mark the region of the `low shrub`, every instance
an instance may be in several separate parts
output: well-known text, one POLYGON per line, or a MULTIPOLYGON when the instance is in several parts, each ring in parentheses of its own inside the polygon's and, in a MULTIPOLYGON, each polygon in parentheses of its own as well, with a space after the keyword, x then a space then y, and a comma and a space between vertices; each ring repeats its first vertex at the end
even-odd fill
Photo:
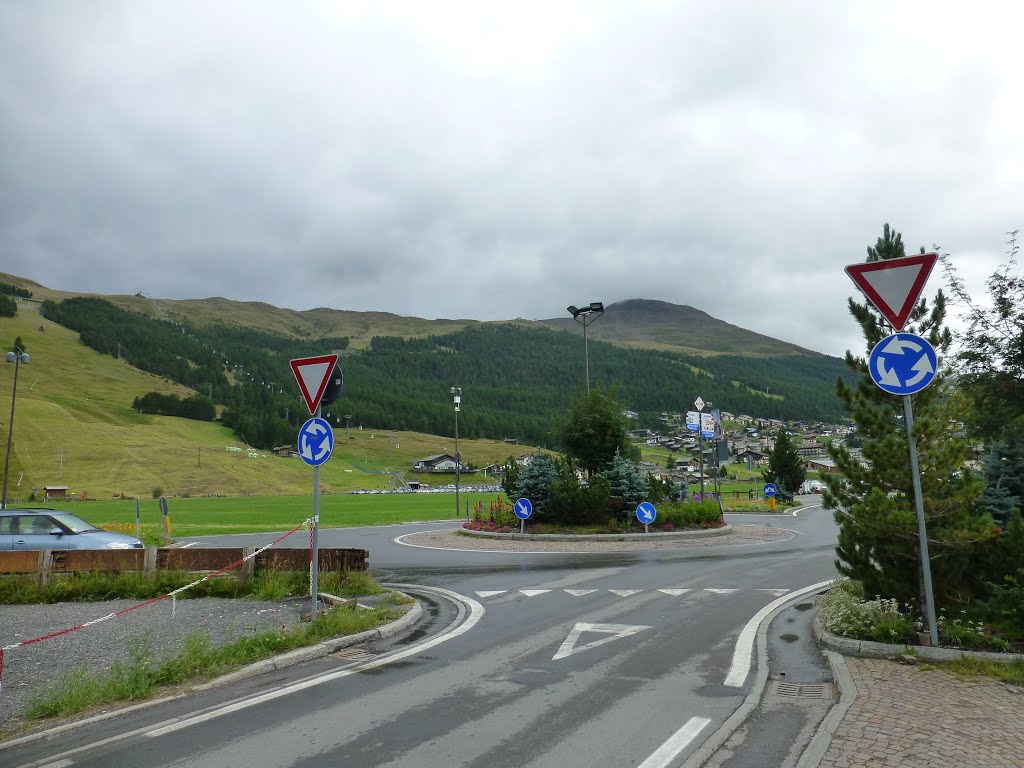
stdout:
POLYGON ((495 530, 508 528, 510 530, 519 528, 519 520, 514 513, 514 506, 503 497, 497 497, 494 501, 490 502, 486 510, 483 501, 478 501, 472 510, 471 521, 463 526, 471 530, 491 530, 485 526, 492 526, 495 530), (472 527, 471 523, 478 524, 483 527, 472 527))
POLYGON ((713 499, 704 499, 699 501, 692 501, 688 500, 680 501, 663 502, 657 509, 657 520, 660 525, 670 524, 675 528, 713 528, 725 525, 717 500, 713 499))
POLYGON ((919 626, 907 611, 902 610, 895 599, 863 600, 863 589, 841 580, 833 584, 825 595, 818 600, 819 615, 826 629, 834 633, 848 637, 890 643, 908 642, 913 640, 919 626))

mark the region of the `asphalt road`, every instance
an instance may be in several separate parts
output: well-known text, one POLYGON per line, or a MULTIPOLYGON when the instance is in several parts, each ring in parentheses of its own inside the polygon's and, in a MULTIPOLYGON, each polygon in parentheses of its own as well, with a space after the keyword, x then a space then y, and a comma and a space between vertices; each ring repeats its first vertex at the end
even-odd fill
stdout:
MULTIPOLYGON (((832 578, 835 529, 829 511, 807 508, 794 517, 730 517, 730 522, 780 526, 799 534, 785 541, 745 546, 606 554, 479 553, 403 547, 395 538, 440 524, 323 531, 321 545, 368 548, 372 570, 380 580, 421 586, 429 620, 405 637, 352 654, 307 664, 230 687, 142 709, 47 739, 0 751, 0 765, 93 766, 377 766, 505 768, 677 767, 714 733, 741 704, 753 680, 757 654, 748 663, 741 652, 751 638, 748 623, 762 609, 801 588, 832 578)), ((270 535, 197 539, 194 546, 233 544, 262 545, 270 535)))

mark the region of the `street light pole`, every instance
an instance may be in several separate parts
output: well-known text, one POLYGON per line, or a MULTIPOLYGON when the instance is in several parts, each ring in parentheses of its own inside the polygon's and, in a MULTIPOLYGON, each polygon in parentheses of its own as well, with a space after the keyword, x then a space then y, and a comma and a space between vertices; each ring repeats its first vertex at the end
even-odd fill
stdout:
POLYGON ((587 332, 588 326, 604 313, 604 306, 602 302, 592 302, 587 306, 579 308, 574 305, 570 305, 567 309, 576 321, 582 324, 583 328, 585 356, 585 381, 586 391, 589 395, 589 368, 588 337, 587 332))
POLYGON ((459 491, 461 463, 461 458, 458 446, 458 415, 460 410, 461 398, 461 388, 455 387, 451 387, 450 392, 453 396, 455 421, 455 448, 456 470, 455 486, 456 516, 457 518, 461 513, 459 491))
POLYGON ((7 353, 6 362, 15 362, 15 368, 12 392, 11 407, 9 423, 9 430, 6 453, 2 493, 0 497, 0 509, 6 509, 9 472, 9 466, 13 435, 13 426, 15 410, 16 393, 19 365, 23 363, 28 365, 30 361, 29 355, 16 346, 14 351, 7 353))

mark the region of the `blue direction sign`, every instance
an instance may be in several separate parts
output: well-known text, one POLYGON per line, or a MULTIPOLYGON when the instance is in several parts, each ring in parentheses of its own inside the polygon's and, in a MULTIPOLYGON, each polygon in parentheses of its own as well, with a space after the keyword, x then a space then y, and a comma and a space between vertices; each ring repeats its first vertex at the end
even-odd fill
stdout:
POLYGON ((532 503, 527 498, 519 498, 514 505, 514 512, 518 519, 524 520, 528 519, 532 514, 533 510, 532 503))
POLYGON ((323 464, 330 458, 334 445, 334 438, 333 431, 329 423, 324 418, 314 417, 305 422, 299 432, 298 441, 298 450, 301 458, 308 466, 318 466, 323 464))
POLYGON ((936 351, 925 338, 909 333, 897 333, 882 340, 873 349, 869 358, 869 372, 877 386, 888 393, 898 395, 912 395, 924 389, 934 380, 938 368, 936 351))
POLYGON ((636 510, 636 516, 640 522, 646 525, 653 523, 656 517, 656 510, 653 504, 645 501, 640 503, 636 510))
POLYGON ((763 493, 765 497, 771 498, 777 495, 778 491, 777 486, 772 483, 766 483, 763 488, 763 493))

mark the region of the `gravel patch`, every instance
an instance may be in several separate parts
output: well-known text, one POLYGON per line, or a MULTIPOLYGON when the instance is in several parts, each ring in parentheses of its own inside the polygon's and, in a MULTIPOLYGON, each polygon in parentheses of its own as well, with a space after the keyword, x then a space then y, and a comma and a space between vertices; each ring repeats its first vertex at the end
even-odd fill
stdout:
MULTIPOLYGON (((225 644, 246 635, 298 626, 300 612, 309 610, 309 598, 292 598, 280 601, 259 601, 247 599, 198 598, 173 601, 166 599, 102 623, 33 644, 4 652, 0 709, 0 727, 11 726, 34 691, 53 685, 64 676, 83 666, 96 670, 109 669, 115 661, 127 659, 135 647, 151 648, 157 655, 164 657, 180 649, 187 635, 197 630, 208 632, 214 644, 225 644)), ((114 600, 105 602, 19 605, 0 605, 0 647, 30 639, 105 616, 138 603, 134 600, 114 600)))
POLYGON ((419 546, 472 551, 505 552, 549 552, 553 553, 618 552, 657 550, 673 550, 756 544, 783 540, 794 537, 789 530, 759 526, 735 525, 733 531, 723 535, 703 538, 651 540, 619 540, 613 535, 609 535, 608 541, 560 541, 540 540, 526 541, 515 539, 488 539, 461 535, 457 530, 441 530, 410 534, 402 537, 403 542, 419 546))

